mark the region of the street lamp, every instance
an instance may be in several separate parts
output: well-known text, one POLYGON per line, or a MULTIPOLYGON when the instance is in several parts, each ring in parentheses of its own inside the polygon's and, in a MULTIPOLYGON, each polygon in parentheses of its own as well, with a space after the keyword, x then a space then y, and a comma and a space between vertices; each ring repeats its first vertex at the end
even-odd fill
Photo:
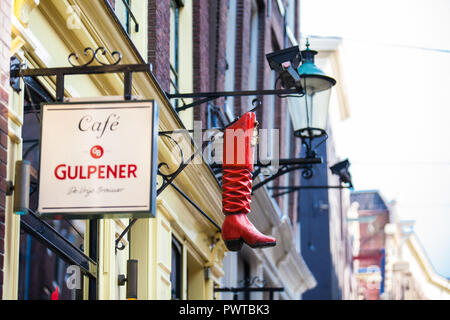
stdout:
POLYGON ((314 57, 318 52, 309 48, 309 43, 307 40, 306 49, 301 52, 302 59, 302 63, 297 70, 300 76, 303 90, 303 94, 297 103, 289 103, 289 110, 291 117, 295 135, 303 139, 312 139, 317 137, 326 136, 326 131, 325 131, 328 113, 331 88, 336 84, 336 80, 328 76, 314 64, 314 57))
POLYGON ((331 88, 336 84, 336 80, 328 76, 314 64, 314 57, 318 52, 309 48, 309 42, 307 39, 306 49, 300 52, 298 46, 276 51, 266 55, 266 57, 272 70, 276 71, 281 82, 282 87, 288 89, 297 88, 299 95, 290 95, 286 97, 296 97, 288 100, 288 107, 294 131, 294 135, 301 138, 303 143, 306 147, 306 153, 307 157, 314 157, 315 155, 312 146, 312 139, 320 137, 328 137, 325 130, 327 121, 331 88))

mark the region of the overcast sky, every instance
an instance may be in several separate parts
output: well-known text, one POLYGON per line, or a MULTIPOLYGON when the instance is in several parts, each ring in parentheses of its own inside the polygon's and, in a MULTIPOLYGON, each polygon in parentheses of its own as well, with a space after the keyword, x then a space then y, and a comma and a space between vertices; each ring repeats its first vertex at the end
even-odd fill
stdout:
MULTIPOLYGON (((352 116, 334 130, 337 153, 343 158, 349 158, 355 190, 378 190, 389 200, 396 200, 400 217, 405 220, 416 220, 415 231, 424 247, 436 271, 442 275, 450 278, 450 77, 450 0, 301 0, 301 35, 333 36, 342 37, 343 72, 352 116)), ((310 40, 311 48, 314 49, 314 41, 310 40)))

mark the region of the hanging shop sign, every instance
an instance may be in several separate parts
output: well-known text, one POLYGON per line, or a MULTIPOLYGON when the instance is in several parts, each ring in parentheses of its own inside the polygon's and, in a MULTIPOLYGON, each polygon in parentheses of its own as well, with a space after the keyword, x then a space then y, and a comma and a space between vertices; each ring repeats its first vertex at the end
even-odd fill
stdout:
POLYGON ((47 104, 42 105, 42 119, 40 157, 38 212, 40 216, 75 218, 79 219, 97 217, 113 218, 130 217, 155 217, 157 160, 158 116, 158 107, 154 101, 103 101, 47 104))

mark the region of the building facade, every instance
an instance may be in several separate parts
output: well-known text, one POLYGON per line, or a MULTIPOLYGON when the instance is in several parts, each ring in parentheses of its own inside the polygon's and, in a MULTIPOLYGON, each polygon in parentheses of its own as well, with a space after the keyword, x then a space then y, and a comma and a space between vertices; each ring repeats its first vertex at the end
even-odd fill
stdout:
MULTIPOLYGON (((303 292, 315 286, 316 282, 309 268, 303 259, 298 247, 298 230, 295 222, 297 218, 297 199, 293 193, 274 198, 272 187, 294 184, 299 180, 300 172, 294 171, 281 177, 254 193, 251 206, 252 210, 249 216, 250 221, 260 230, 277 238, 277 246, 273 248, 253 250, 246 247, 239 252, 227 252, 224 261, 225 275, 221 284, 222 288, 241 289, 248 287, 260 287, 261 291, 253 292, 239 291, 222 293, 222 299, 299 299, 303 292), (271 295, 264 287, 283 289, 271 295)), ((219 12, 222 23, 217 26, 217 32, 224 37, 222 46, 218 43, 216 58, 216 81, 210 82, 219 84, 214 88, 209 89, 232 91, 272 89, 278 84, 274 73, 268 65, 265 54, 288 47, 299 45, 299 1, 247 1, 231 0, 222 2, 225 6, 219 12)), ((255 113, 261 129, 279 129, 271 142, 272 150, 265 154, 260 150, 257 151, 260 158, 277 156, 281 158, 294 158, 299 156, 301 147, 299 139, 294 137, 287 106, 287 99, 282 99, 276 96, 261 96, 262 105, 255 113)), ((216 102, 230 120, 250 109, 253 97, 237 97, 216 102)), ((264 177, 257 177, 254 183, 260 182, 264 177)))
POLYGON ((400 220, 398 217, 394 208, 391 222, 385 226, 386 261, 385 272, 385 287, 380 299, 389 300, 450 300, 450 280, 437 273, 427 255, 426 252, 413 228, 415 222, 400 220))
MULTIPOLYGON (((7 0, 0 3, 1 27, 0 146, 0 210, 0 281, 3 299, 126 299, 126 287, 119 284, 118 277, 127 274, 127 260, 137 260, 139 285, 136 299, 227 299, 232 297, 214 290, 226 286, 238 287, 257 276, 266 287, 279 287, 284 289, 273 296, 265 292, 239 296, 248 299, 264 298, 298 299, 303 292, 315 286, 316 282, 299 249, 297 219, 297 197, 293 195, 272 198, 270 189, 262 188, 255 192, 249 217, 258 229, 277 238, 277 247, 254 251, 247 247, 238 253, 227 253, 218 228, 223 222, 221 199, 220 172, 213 171, 209 164, 210 153, 205 151, 199 155, 157 197, 156 218, 124 219, 56 220, 39 218, 36 213, 37 195, 36 185, 39 174, 40 103, 55 102, 57 84, 54 76, 10 78, 10 68, 45 68, 70 67, 69 62, 81 65, 92 60, 88 49, 104 48, 105 52, 97 57, 100 64, 114 64, 117 58, 113 51, 121 52, 120 64, 150 64, 149 72, 133 73, 132 99, 152 99, 159 105, 159 131, 174 131, 192 128, 201 122, 202 129, 222 127, 249 110, 255 97, 223 98, 178 112, 176 108, 191 103, 193 99, 168 99, 167 93, 272 89, 276 84, 276 76, 266 62, 265 53, 299 44, 299 0, 212 1, 198 0, 132 1, 128 2, 109 0, 75 0, 66 2, 46 0, 7 0), (25 216, 13 213, 14 192, 7 194, 7 181, 14 181, 16 160, 29 160, 32 166, 32 189, 30 195, 30 210, 25 216), (67 280, 72 266, 81 269, 81 285, 75 290, 68 287, 67 280)), ((261 129, 280 129, 270 145, 285 159, 300 155, 300 141, 293 136, 285 99, 273 96, 260 97, 262 104, 256 113, 261 129)), ((64 101, 123 100, 124 79, 121 74, 83 74, 64 78, 64 101)), ((199 147, 191 136, 184 132, 158 138, 158 162, 167 164, 160 170, 168 176, 181 163, 180 148, 185 160, 199 147)), ((299 180, 299 172, 294 172, 279 179, 269 186, 286 185, 299 180)), ((273 150, 267 157, 277 156, 273 150)))
POLYGON ((414 221, 400 219, 397 212, 395 201, 388 203, 383 197, 379 191, 359 191, 352 193, 351 198, 358 217, 355 221, 358 230, 355 232, 354 263, 355 274, 358 281, 358 299, 368 300, 448 300, 450 296, 450 281, 436 272, 431 263, 418 237, 414 231, 414 221))
POLYGON ((0 33, 1 37, 0 42, 0 51, 1 55, 0 64, 0 77, 1 81, 0 88, 0 113, 1 129, 0 133, 1 141, 1 147, 2 159, 0 163, 1 179, 3 187, 0 193, 0 297, 3 291, 3 267, 5 263, 5 235, 6 227, 5 223, 6 189, 7 166, 8 152, 8 104, 10 95, 9 90, 9 58, 8 58, 11 45, 11 22, 10 24, 12 5, 11 1, 2 2, 0 9, 0 19, 2 23, 0 27, 0 33))
MULTIPOLYGON (((119 275, 126 275, 127 260, 138 260, 138 299, 213 299, 213 286, 219 284, 223 275, 222 260, 226 249, 216 227, 207 220, 172 186, 168 186, 158 197, 156 218, 139 218, 116 248, 115 241, 130 223, 129 219, 69 220, 42 220, 35 215, 36 193, 30 195, 30 212, 22 216, 13 213, 13 196, 4 195, 1 229, 1 279, 3 299, 124 299, 126 295, 125 287, 118 284, 119 275), (82 271, 82 284, 78 290, 69 289, 66 282, 70 265, 78 266, 82 271), (75 264, 76 256, 87 264, 75 264)), ((37 171, 40 109, 40 102, 55 101, 55 79, 51 77, 20 77, 20 90, 13 90, 9 80, 10 57, 31 68, 69 67, 68 58, 71 53, 78 54, 80 64, 88 62, 90 57, 84 48, 106 48, 107 54, 97 57, 104 63, 114 63, 115 57, 110 54, 117 49, 121 55, 121 64, 140 64, 151 62, 155 74, 168 65, 168 59, 158 64, 159 52, 156 56, 153 38, 167 37, 167 33, 155 28, 157 19, 170 22, 170 1, 134 1, 129 11, 120 1, 64 1, 1 1, 2 28, 2 114, 5 118, 2 136, 3 163, 2 190, 6 190, 6 181, 14 181, 14 165, 17 160, 27 159, 37 171), (168 10, 163 12, 158 6, 165 4, 168 10)), ((223 220, 221 209, 221 188, 208 165, 201 161, 197 164, 189 166, 177 177, 175 185, 196 203, 219 225, 223 220)), ((154 99, 159 106, 159 131, 185 129, 184 121, 175 111, 166 94, 169 72, 164 82, 151 72, 134 74, 132 95, 138 99, 154 99)), ((83 75, 66 78, 64 97, 73 101, 77 99, 96 100, 107 95, 111 99, 123 99, 123 76, 115 74, 83 75)), ((179 164, 179 151, 169 139, 159 138, 158 159, 175 169, 179 164)), ((192 56, 184 55, 179 58, 191 61, 182 65, 187 71, 178 76, 179 87, 187 91, 191 90, 193 70, 192 56)), ((187 31, 193 28, 194 1, 184 1, 184 11, 178 22, 180 30, 187 31)), ((186 156, 193 152, 195 142, 190 137, 181 145, 186 156)), ((191 41, 188 50, 192 50, 193 32, 189 37, 180 36, 183 41, 191 41)), ((170 43, 168 36, 165 44, 169 53, 170 43)), ((164 53, 165 47, 157 47, 164 53)))
POLYGON ((337 79, 337 83, 331 94, 329 119, 327 127, 328 138, 313 142, 317 147, 316 152, 323 160, 323 164, 314 167, 314 175, 310 178, 302 177, 299 184, 300 188, 297 194, 299 206, 298 214, 299 236, 302 255, 317 281, 317 285, 303 294, 301 298, 310 300, 351 299, 355 296, 355 283, 353 277, 352 254, 352 240, 347 219, 350 213, 350 191, 346 188, 338 188, 342 185, 339 177, 331 172, 330 168, 337 163, 344 160, 345 156, 339 150, 334 131, 342 122, 350 117, 350 108, 347 100, 342 63, 340 55, 341 45, 341 38, 327 38, 312 36, 308 36, 310 44, 319 52, 314 62, 326 73, 337 79))
POLYGON ((385 227, 391 220, 392 212, 390 205, 381 195, 378 191, 359 191, 351 193, 351 200, 358 204, 358 213, 359 235, 358 251, 353 258, 355 263, 354 267, 358 282, 358 293, 359 299, 368 300, 379 300, 385 289, 385 273, 386 259, 385 250, 386 246, 385 227))

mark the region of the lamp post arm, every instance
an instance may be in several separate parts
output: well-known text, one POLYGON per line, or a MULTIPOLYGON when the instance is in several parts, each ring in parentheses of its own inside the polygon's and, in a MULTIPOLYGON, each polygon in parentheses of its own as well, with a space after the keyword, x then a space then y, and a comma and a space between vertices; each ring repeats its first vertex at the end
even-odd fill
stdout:
POLYGON ((341 186, 276 186, 268 187, 269 189, 274 190, 285 190, 281 192, 273 194, 272 197, 277 197, 304 189, 341 189, 352 188, 352 186, 345 186, 339 185, 341 186))
MULTIPOLYGON (((278 158, 278 163, 281 167, 277 171, 275 174, 269 176, 253 186, 252 193, 266 184, 285 174, 295 170, 303 169, 306 171, 310 171, 313 164, 321 164, 323 161, 321 157, 310 158, 306 157, 306 158, 279 159, 278 158)), ((256 169, 253 174, 254 179, 261 172, 261 168, 265 167, 274 166, 274 163, 271 161, 262 161, 258 159, 255 164, 256 169)), ((209 165, 213 169, 221 169, 223 165, 219 164, 213 163, 209 165)))
POLYGON ((309 164, 307 165, 291 165, 293 166, 287 165, 283 166, 274 174, 260 182, 253 186, 252 191, 253 194, 255 191, 263 186, 268 183, 285 174, 299 169, 303 169, 310 170, 310 166, 309 164))
MULTIPOLYGON (((303 166, 317 164, 321 164, 323 161, 321 157, 317 157, 315 158, 291 158, 279 159, 277 160, 278 164, 282 166, 291 165, 301 165, 303 166)), ((274 163, 271 159, 267 159, 267 163, 266 161, 262 161, 258 159, 256 163, 254 165, 257 167, 267 167, 272 166, 275 164, 274 163)), ((221 164, 212 163, 211 165, 210 163, 211 168, 222 168, 221 164)))
POLYGON ((239 91, 233 91, 211 92, 187 93, 167 93, 166 91, 166 96, 170 99, 176 99, 199 98, 203 98, 193 102, 176 108, 177 112, 185 110, 199 105, 221 97, 236 96, 253 96, 276 95, 303 94, 303 89, 274 89, 272 90, 261 90, 239 91))

